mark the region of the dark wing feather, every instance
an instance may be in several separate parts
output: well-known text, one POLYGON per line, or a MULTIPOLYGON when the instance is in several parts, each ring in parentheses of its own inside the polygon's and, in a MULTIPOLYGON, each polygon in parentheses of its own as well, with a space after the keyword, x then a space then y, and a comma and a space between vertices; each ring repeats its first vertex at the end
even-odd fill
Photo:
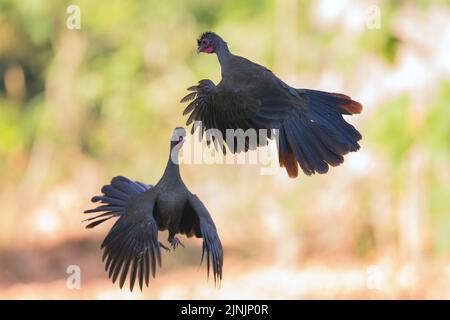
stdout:
POLYGON ((113 217, 119 217, 105 238, 101 246, 103 253, 102 259, 105 263, 105 269, 114 284, 118 278, 121 289, 129 276, 130 288, 132 292, 137 278, 141 291, 144 283, 148 286, 150 272, 155 278, 156 264, 161 265, 161 258, 160 245, 158 239, 158 227, 154 217, 155 198, 154 189, 144 183, 132 181, 124 177, 114 177, 110 184, 102 188, 103 195, 91 198, 93 202, 107 203, 94 209, 86 210, 85 213, 104 212, 87 220, 96 220, 87 225, 87 228, 91 228, 113 217))
MULTIPOLYGON (((275 127, 282 117, 282 110, 286 109, 282 102, 281 107, 274 111, 273 106, 264 108, 274 98, 269 95, 263 94, 256 99, 249 95, 245 95, 238 90, 231 90, 221 83, 217 86, 210 80, 200 80, 198 85, 188 88, 194 91, 184 97, 181 102, 191 101, 184 111, 182 115, 189 115, 186 125, 190 125, 194 122, 201 122, 201 127, 200 136, 206 133, 208 140, 213 141, 216 149, 225 151, 223 142, 229 143, 231 141, 226 140, 226 129, 230 129, 234 130, 241 129, 245 132, 249 129, 269 129, 275 127), (217 129, 221 134, 220 136, 211 134, 208 129, 217 129)), ((246 151, 252 147, 247 144, 241 149, 237 143, 233 143, 232 145, 228 144, 229 149, 233 152, 246 151)), ((265 145, 268 139, 258 139, 257 145, 265 145)))
POLYGON ((206 259, 208 278, 209 276, 211 266, 215 284, 220 283, 222 278, 223 256, 223 252, 222 245, 220 240, 214 223, 207 209, 198 197, 191 193, 185 206, 180 226, 180 233, 185 234, 189 237, 195 235, 196 237, 203 238, 203 242, 201 263, 206 259))
POLYGON ((154 202, 152 197, 137 197, 132 200, 125 214, 120 217, 114 225, 103 242, 102 247, 104 251, 103 258, 105 262, 105 268, 114 283, 119 277, 119 284, 121 289, 129 275, 130 289, 132 292, 137 277, 141 291, 142 289, 145 276, 147 287, 150 272, 155 277, 156 265, 157 260, 160 266, 161 256, 160 247, 158 239, 158 229, 157 224, 153 216, 154 202))
POLYGON ((102 187, 101 192, 104 194, 100 196, 94 196, 90 201, 95 203, 98 202, 102 204, 96 208, 83 211, 86 213, 94 213, 99 212, 102 214, 83 220, 86 221, 97 220, 87 225, 86 228, 92 228, 103 222, 115 217, 119 217, 125 213, 128 203, 132 197, 145 191, 153 187, 138 181, 134 181, 122 176, 117 176, 111 179, 111 183, 102 187), (102 217, 104 219, 95 220, 102 217))

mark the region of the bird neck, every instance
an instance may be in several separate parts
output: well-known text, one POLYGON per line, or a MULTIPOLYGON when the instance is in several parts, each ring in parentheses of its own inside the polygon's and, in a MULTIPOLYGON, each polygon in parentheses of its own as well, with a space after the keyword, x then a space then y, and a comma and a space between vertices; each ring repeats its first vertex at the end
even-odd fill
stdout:
POLYGON ((228 48, 227 43, 221 40, 215 49, 219 62, 221 65, 226 63, 229 57, 233 56, 228 48))
POLYGON ((163 177, 166 179, 173 180, 179 179, 181 178, 180 173, 178 161, 179 161, 179 151, 177 147, 173 147, 170 151, 169 157, 163 177))

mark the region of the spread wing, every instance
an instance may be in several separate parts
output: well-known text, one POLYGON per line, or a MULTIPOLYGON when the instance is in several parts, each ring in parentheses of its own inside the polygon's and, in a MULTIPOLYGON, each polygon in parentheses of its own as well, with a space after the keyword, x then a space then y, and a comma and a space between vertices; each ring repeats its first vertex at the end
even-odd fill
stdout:
POLYGON ((93 202, 100 202, 105 204, 94 209, 86 210, 85 213, 104 212, 99 215, 87 220, 100 219, 89 224, 86 228, 91 228, 112 217, 119 217, 107 235, 102 244, 103 254, 102 260, 105 261, 105 269, 114 284, 120 275, 119 283, 121 289, 129 274, 130 288, 132 291, 137 277, 141 291, 144 283, 148 286, 150 273, 155 277, 157 265, 161 266, 161 258, 160 245, 158 239, 158 227, 153 215, 155 206, 155 194, 149 186, 139 182, 135 182, 123 177, 114 177, 110 184, 102 188, 103 195, 92 198, 93 202))
POLYGON ((180 226, 180 233, 185 234, 189 237, 194 236, 201 238, 203 238, 203 243, 201 264, 206 256, 207 270, 208 278, 210 272, 210 268, 212 265, 213 274, 215 283, 220 282, 222 278, 223 254, 222 246, 214 223, 207 209, 198 197, 191 193, 185 206, 180 226))
MULTIPOLYGON (((196 121, 201 121, 201 129, 200 133, 202 138, 205 133, 207 141, 213 141, 216 147, 223 147, 223 140, 226 136, 226 129, 242 129, 244 133, 249 129, 272 129, 278 126, 281 120, 285 118, 290 107, 287 98, 282 92, 277 92, 271 89, 257 88, 258 92, 254 92, 255 88, 248 90, 233 89, 220 83, 216 86, 211 80, 201 80, 198 84, 187 89, 191 92, 180 101, 185 102, 191 101, 182 114, 190 116, 185 124, 189 125, 196 121), (208 129, 217 129, 221 133, 220 137, 208 129)), ((232 152, 246 151, 267 143, 267 139, 260 139, 257 135, 257 142, 246 139, 241 146, 237 143, 240 141, 235 138, 230 146, 230 139, 225 139, 225 141, 232 152)), ((271 133, 269 130, 266 137, 271 138, 271 133)), ((193 125, 192 132, 196 129, 193 125)))

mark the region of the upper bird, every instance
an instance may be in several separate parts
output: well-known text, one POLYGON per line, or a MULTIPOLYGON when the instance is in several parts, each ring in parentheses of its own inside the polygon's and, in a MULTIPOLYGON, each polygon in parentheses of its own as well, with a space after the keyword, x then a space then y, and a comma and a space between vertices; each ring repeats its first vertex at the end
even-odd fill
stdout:
POLYGON ((132 291, 137 277, 141 291, 144 282, 148 286, 150 272, 155 278, 156 262, 161 268, 161 254, 160 247, 170 250, 158 241, 158 231, 168 230, 169 234, 168 240, 173 249, 182 244, 175 234, 181 234, 203 238, 202 261, 206 253, 207 270, 209 274, 211 264, 215 282, 222 279, 223 252, 221 243, 214 223, 207 209, 197 196, 189 191, 183 182, 180 174, 178 162, 178 155, 186 134, 184 128, 175 128, 170 145, 170 156, 164 174, 155 186, 149 185, 120 176, 113 178, 110 184, 102 187, 101 191, 104 195, 92 197, 92 202, 99 202, 103 204, 94 209, 86 210, 85 213, 103 212, 86 220, 95 220, 85 227, 92 228, 105 221, 115 217, 119 218, 108 233, 101 246, 104 251, 102 259, 105 263, 105 268, 114 284, 120 274, 120 287, 122 288, 129 273, 130 289, 132 291))
MULTIPOLYGON (((198 53, 202 52, 217 55, 221 68, 222 79, 217 86, 210 80, 202 80, 195 86, 188 88, 191 92, 180 101, 183 102, 193 100, 184 111, 183 115, 190 114, 187 125, 195 121, 201 121, 202 127, 201 135, 209 129, 218 129, 226 138, 226 129, 258 129, 266 129, 268 138, 278 137, 279 165, 285 167, 289 176, 293 178, 298 176, 298 163, 305 174, 326 173, 330 165, 336 166, 344 162, 343 156, 351 151, 357 151, 360 147, 358 143, 362 136, 355 128, 344 120, 343 115, 360 114, 362 105, 346 95, 315 90, 293 88, 274 75, 270 70, 245 58, 231 53, 226 42, 219 36, 211 31, 202 34, 198 40, 198 53)), ((241 149, 235 138, 224 140, 232 152, 246 151, 267 143, 267 138, 257 139, 253 142, 246 138, 241 149)), ((217 137, 211 139, 216 143, 217 137)), ((226 150, 222 144, 224 153, 226 150)))

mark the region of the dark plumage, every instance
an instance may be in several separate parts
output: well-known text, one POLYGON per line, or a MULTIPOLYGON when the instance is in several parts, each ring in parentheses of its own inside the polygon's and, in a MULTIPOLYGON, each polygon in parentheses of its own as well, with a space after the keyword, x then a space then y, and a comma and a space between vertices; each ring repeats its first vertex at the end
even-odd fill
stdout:
MULTIPOLYGON (((361 113, 362 105, 343 94, 326 92, 315 90, 293 88, 282 81, 269 70, 242 57, 233 55, 229 50, 226 42, 213 32, 205 32, 198 40, 197 52, 216 53, 221 67, 222 80, 217 86, 210 80, 202 80, 195 86, 188 88, 191 92, 180 101, 184 102, 192 100, 185 110, 184 115, 190 114, 187 121, 188 125, 195 121, 202 121, 201 135, 210 128, 219 129, 226 138, 226 129, 265 129, 269 131, 268 138, 273 138, 273 129, 278 129, 279 166, 285 167, 290 177, 298 177, 298 163, 305 174, 326 173, 330 165, 336 166, 344 162, 343 155, 360 148, 358 141, 363 137, 353 126, 346 122, 343 116, 361 113)), ((245 151, 267 144, 267 139, 258 139, 254 145, 244 140, 244 148, 239 148, 235 141, 226 140, 229 149, 233 152, 245 151)), ((223 152, 227 151, 222 144, 223 152)))
POLYGON ((185 137, 185 129, 177 128, 174 132, 170 146, 170 155, 164 174, 155 186, 149 185, 120 176, 114 177, 109 185, 104 185, 101 191, 104 195, 92 197, 92 202, 98 202, 103 203, 99 207, 85 211, 85 213, 102 213, 86 220, 91 221, 85 228, 92 228, 105 221, 115 217, 119 218, 108 233, 101 246, 105 263, 105 269, 113 282, 120 278, 119 284, 121 289, 129 275, 130 289, 132 291, 137 278, 141 291, 144 283, 148 286, 150 274, 155 277, 157 266, 161 267, 161 247, 170 250, 158 241, 158 231, 169 230, 169 241, 173 249, 182 244, 175 235, 183 234, 189 237, 195 236, 203 239, 202 262, 206 254, 206 258, 208 277, 211 265, 215 282, 222 280, 223 249, 214 223, 207 209, 196 195, 191 193, 184 184, 180 175, 178 161, 178 154, 185 137))

